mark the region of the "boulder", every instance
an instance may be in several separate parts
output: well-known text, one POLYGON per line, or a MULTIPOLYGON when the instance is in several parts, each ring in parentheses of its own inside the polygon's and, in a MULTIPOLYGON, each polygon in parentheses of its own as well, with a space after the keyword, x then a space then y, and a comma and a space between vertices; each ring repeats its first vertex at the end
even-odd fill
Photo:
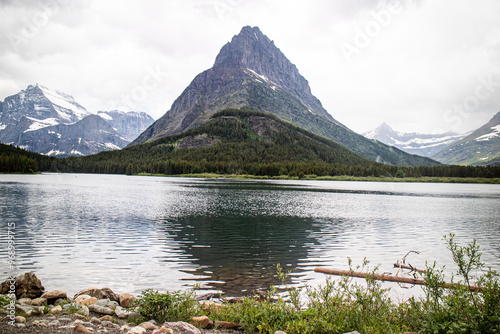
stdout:
POLYGON ((208 329, 213 328, 213 321, 212 321, 206 316, 202 316, 198 317, 192 317, 189 322, 193 325, 199 328, 208 329))
POLYGON ((26 298, 34 299, 40 297, 44 292, 44 288, 41 284, 41 281, 37 278, 35 274, 31 272, 27 272, 16 277, 17 278, 11 277, 9 278, 0 285, 0 294, 6 294, 15 293, 17 299, 26 298))
POLYGON ((47 292, 46 292, 43 294, 42 294, 41 298, 44 298, 49 301, 52 300, 62 299, 66 299, 67 297, 66 291, 62 290, 52 290, 47 292))
POLYGON ((162 326, 170 329, 175 333, 178 334, 201 334, 200 330, 188 323, 178 321, 180 322, 167 322, 162 326))
POLYGON ((127 308, 131 306, 132 302, 137 299, 135 296, 129 293, 123 293, 119 295, 119 302, 120 306, 127 308))
POLYGON ((78 296, 83 295, 88 295, 92 297, 94 297, 98 299, 111 299, 109 300, 118 302, 119 300, 118 296, 110 289, 108 288, 103 288, 101 289, 97 288, 89 288, 82 290, 74 295, 75 300, 78 296))

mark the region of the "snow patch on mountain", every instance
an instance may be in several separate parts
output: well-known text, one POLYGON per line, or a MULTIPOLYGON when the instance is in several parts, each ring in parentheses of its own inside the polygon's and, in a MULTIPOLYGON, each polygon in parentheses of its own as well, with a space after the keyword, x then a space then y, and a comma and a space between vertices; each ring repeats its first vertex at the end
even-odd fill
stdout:
POLYGON ((500 134, 500 125, 497 125, 497 126, 490 127, 493 131, 490 133, 485 134, 476 138, 475 141, 487 141, 499 136, 500 134))
POLYGON ((46 98, 50 101, 61 118, 72 122, 72 114, 76 116, 78 120, 80 120, 87 116, 92 114, 82 106, 75 101, 73 97, 60 91, 52 90, 42 85, 38 84, 37 83, 37 87, 40 88, 46 98))

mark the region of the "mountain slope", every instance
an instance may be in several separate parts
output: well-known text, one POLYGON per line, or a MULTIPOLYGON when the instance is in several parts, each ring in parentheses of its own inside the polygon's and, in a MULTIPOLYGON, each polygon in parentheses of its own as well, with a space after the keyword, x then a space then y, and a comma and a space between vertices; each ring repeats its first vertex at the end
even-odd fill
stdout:
POLYGON ((224 174, 283 175, 299 176, 301 174, 338 175, 357 173, 389 171, 392 167, 372 162, 357 155, 338 144, 293 125, 267 113, 229 109, 217 113, 211 117, 209 121, 198 127, 176 135, 166 136, 156 140, 132 146, 118 151, 102 152, 95 155, 78 158, 77 160, 67 159, 61 160, 60 170, 78 172, 124 173, 136 173, 140 172, 170 174, 183 174, 209 172, 224 174), (69 167, 63 166, 68 162, 69 167))
POLYGON ((472 165, 498 165, 500 158, 500 112, 498 112, 490 121, 464 138, 434 155, 433 158, 447 164, 472 165))
POLYGON ((431 157, 438 152, 450 145, 466 136, 466 134, 460 134, 452 132, 448 132, 443 134, 431 134, 409 133, 404 133, 393 130, 388 124, 384 123, 373 130, 362 134, 369 139, 374 139, 391 146, 394 146, 408 153, 427 157, 431 157))
POLYGON ((332 117, 322 106, 320 101, 313 95, 306 79, 300 75, 297 69, 274 44, 256 27, 252 28, 247 26, 227 44, 221 50, 216 59, 213 67, 197 75, 186 89, 174 102, 170 110, 139 136, 131 145, 139 144, 192 129, 207 122, 214 113, 227 108, 243 108, 268 112, 307 130, 335 141, 356 153, 371 160, 397 165, 435 165, 439 163, 429 159, 411 155, 376 141, 369 140, 347 128, 332 117))
POLYGON ((79 156, 93 154, 103 151, 124 148, 129 142, 118 135, 116 132, 104 119, 97 115, 90 115, 80 121, 73 124, 60 124, 24 133, 19 143, 22 148, 28 148, 32 151, 48 155, 61 157, 71 155, 75 155, 79 156))
POLYGON ((126 112, 114 110, 112 111, 100 111, 96 114, 104 119, 109 125, 115 129, 118 134, 129 142, 131 142, 135 139, 154 122, 154 119, 148 114, 144 112, 132 112, 134 111, 126 112))

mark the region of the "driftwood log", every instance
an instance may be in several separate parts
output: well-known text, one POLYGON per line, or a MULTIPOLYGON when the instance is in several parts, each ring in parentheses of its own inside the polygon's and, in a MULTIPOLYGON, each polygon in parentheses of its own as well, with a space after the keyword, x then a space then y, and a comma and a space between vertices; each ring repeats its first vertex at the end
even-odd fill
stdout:
MULTIPOLYGON (((426 285, 425 281, 421 279, 417 279, 405 277, 401 277, 381 274, 376 274, 360 272, 355 272, 351 270, 340 270, 316 267, 314 270, 316 272, 333 275, 344 276, 356 277, 361 278, 371 278, 376 280, 396 282, 402 283, 406 283, 420 285, 426 285)), ((470 286, 469 289, 476 292, 482 290, 482 288, 477 286, 470 286)), ((442 287, 450 288, 458 284, 444 283, 442 287)))

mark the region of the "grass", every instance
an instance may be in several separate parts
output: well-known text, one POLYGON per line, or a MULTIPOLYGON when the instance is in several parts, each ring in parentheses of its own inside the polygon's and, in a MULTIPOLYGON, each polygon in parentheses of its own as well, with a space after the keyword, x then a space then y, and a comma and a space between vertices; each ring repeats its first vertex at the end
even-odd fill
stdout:
MULTIPOLYGON (((362 284, 347 276, 335 281, 328 277, 322 285, 315 287, 306 286, 301 288, 287 287, 285 283, 288 273, 284 273, 281 267, 277 265, 277 274, 285 288, 286 293, 279 293, 277 287, 271 287, 265 299, 245 297, 242 302, 204 309, 194 299, 194 291, 184 293, 178 292, 162 294, 147 289, 137 301, 141 314, 147 319, 154 319, 159 322, 170 320, 186 320, 193 316, 207 315, 211 320, 227 321, 240 323, 247 333, 273 333, 278 330, 282 330, 289 334, 298 333, 312 334, 358 332, 363 333, 399 333, 410 332, 443 334, 448 333, 500 333, 500 277, 498 273, 486 268, 480 260, 481 254, 475 241, 465 246, 458 246, 454 240, 454 235, 450 234, 444 238, 459 270, 451 278, 451 282, 458 283, 449 288, 442 287, 445 280, 443 269, 438 268, 436 264, 427 265, 425 277, 427 285, 423 287, 426 296, 419 299, 413 298, 399 304, 392 301, 388 295, 389 289, 382 288, 382 283, 369 278, 362 284), (475 284, 483 288, 478 292, 470 292, 467 286, 471 283, 472 273, 477 271, 482 273, 475 284)), ((353 269, 349 260, 350 270, 376 272, 378 268, 368 269, 368 261, 353 269)))
POLYGON ((328 176, 306 175, 302 178, 283 175, 271 177, 272 176, 262 176, 243 174, 222 174, 208 173, 186 174, 172 175, 160 174, 140 173, 136 175, 145 176, 180 177, 205 178, 217 178, 240 179, 266 179, 289 180, 315 180, 338 181, 354 181, 377 182, 407 182, 430 183, 467 183, 490 184, 500 184, 500 178, 487 178, 479 177, 475 178, 469 177, 465 178, 457 177, 402 177, 404 178, 382 176, 378 177, 370 176, 366 177, 348 176, 328 176))

